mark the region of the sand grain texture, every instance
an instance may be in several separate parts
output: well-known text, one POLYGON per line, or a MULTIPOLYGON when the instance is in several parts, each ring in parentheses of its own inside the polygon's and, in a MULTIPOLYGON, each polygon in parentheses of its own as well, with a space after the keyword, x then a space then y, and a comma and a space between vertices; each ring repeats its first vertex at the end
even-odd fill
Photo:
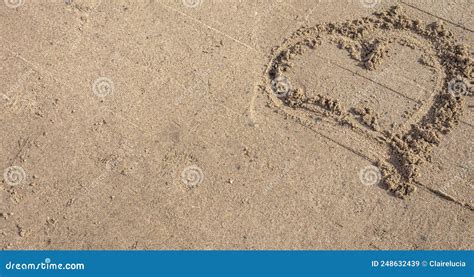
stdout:
POLYGON ((15 8, 0 3, 0 131, 0 167, 2 174, 0 188, 0 246, 4 249, 472 249, 473 205, 473 53, 474 5, 469 1, 379 1, 369 7, 362 1, 123 1, 25 1, 15 8))

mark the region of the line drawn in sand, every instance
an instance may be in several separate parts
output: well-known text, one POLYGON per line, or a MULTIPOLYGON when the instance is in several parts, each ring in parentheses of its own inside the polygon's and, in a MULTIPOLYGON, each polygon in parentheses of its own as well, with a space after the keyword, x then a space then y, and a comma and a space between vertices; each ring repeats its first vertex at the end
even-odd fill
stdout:
MULTIPOLYGON (((301 27, 282 43, 279 47, 272 50, 270 60, 262 78, 263 83, 258 88, 268 99, 269 104, 280 113, 371 162, 381 170, 382 176, 381 186, 400 198, 404 198, 412 193, 418 188, 422 188, 441 197, 473 210, 472 205, 460 201, 445 193, 426 186, 418 181, 420 165, 431 160, 431 150, 439 144, 442 136, 450 132, 459 122, 463 111, 464 95, 448 93, 448 85, 454 79, 462 79, 472 83, 474 63, 467 47, 457 42, 453 34, 440 23, 424 24, 420 21, 409 18, 399 6, 394 6, 388 10, 363 18, 342 23, 330 23, 301 27), (434 74, 434 88, 421 99, 417 101, 416 110, 396 128, 388 129, 379 126, 379 113, 367 107, 344 107, 338 99, 296 86, 292 82, 288 75, 289 70, 303 54, 317 55, 317 48, 323 44, 330 44, 344 50, 365 70, 376 72, 395 45, 415 49, 424 53, 418 62, 431 69, 434 74), (349 132, 352 133, 350 146, 343 143, 349 132)), ((253 108, 256 96, 251 99, 249 112, 251 120, 255 122, 255 112, 253 108)))

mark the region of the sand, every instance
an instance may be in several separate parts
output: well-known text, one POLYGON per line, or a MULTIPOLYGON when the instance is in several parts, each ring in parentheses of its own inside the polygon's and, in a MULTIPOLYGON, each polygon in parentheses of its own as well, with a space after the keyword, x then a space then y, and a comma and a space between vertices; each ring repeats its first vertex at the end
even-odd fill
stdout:
POLYGON ((4 249, 472 249, 473 195, 473 61, 472 48, 474 23, 471 17, 474 7, 469 1, 263 1, 24 1, 8 1, 0 7, 1 123, 0 246, 4 249))
MULTIPOLYGON (((358 121, 373 131, 380 131, 379 133, 365 133, 374 142, 388 143, 390 154, 388 160, 392 161, 392 168, 378 159, 377 163, 383 172, 384 182, 388 189, 396 195, 402 198, 414 192, 416 179, 419 175, 419 166, 425 161, 430 159, 431 149, 441 142, 440 136, 447 134, 458 124, 463 111, 463 94, 467 95, 471 93, 468 80, 472 78, 474 63, 469 56, 468 46, 457 43, 453 38, 453 34, 445 30, 444 25, 436 22, 425 27, 419 20, 412 20, 406 16, 400 6, 395 6, 382 13, 376 13, 374 17, 367 17, 340 24, 317 25, 310 28, 303 27, 294 33, 277 52, 276 56, 272 61, 267 72, 276 97, 282 99, 284 103, 292 108, 302 108, 318 114, 317 107, 322 108, 319 114, 356 130, 358 121), (318 94, 314 97, 306 96, 302 89, 290 87, 290 82, 284 74, 291 66, 291 62, 298 55, 303 55, 305 47, 314 49, 325 40, 325 36, 331 36, 327 41, 337 43, 339 47, 348 50, 351 57, 357 61, 367 70, 376 70, 390 51, 389 46, 395 43, 422 51, 424 60, 435 61, 426 66, 434 69, 438 79, 445 78, 442 90, 433 92, 430 99, 424 99, 425 113, 419 111, 424 107, 420 107, 405 121, 412 121, 417 123, 388 129, 381 131, 378 125, 378 115, 369 107, 350 107, 344 112, 339 99, 334 99, 318 94), (450 82, 466 84, 465 92, 453 93, 450 82), (412 33, 413 38, 407 38, 407 31, 412 33), (416 113, 422 115, 414 119, 416 113), (282 82, 287 86, 280 86, 282 82)), ((364 133, 364 129, 360 127, 357 132, 364 133)), ((473 210, 468 203, 461 203, 473 210)))

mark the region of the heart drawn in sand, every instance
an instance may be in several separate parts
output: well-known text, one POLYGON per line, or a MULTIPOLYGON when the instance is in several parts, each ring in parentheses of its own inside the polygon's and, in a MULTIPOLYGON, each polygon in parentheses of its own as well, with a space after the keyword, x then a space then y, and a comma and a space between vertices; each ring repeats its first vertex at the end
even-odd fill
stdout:
POLYGON ((404 197, 415 191, 420 164, 430 160, 431 150, 440 143, 440 138, 457 125, 463 110, 463 98, 470 93, 474 64, 466 47, 456 42, 453 34, 438 23, 424 25, 418 20, 411 19, 397 6, 383 12, 367 17, 343 23, 332 23, 300 28, 287 39, 273 52, 265 74, 265 91, 271 102, 280 112, 323 134, 328 137, 347 136, 347 130, 351 131, 353 138, 361 148, 357 153, 367 158, 377 165, 381 172, 383 183, 389 191, 400 197, 404 197), (345 51, 367 71, 376 72, 395 45, 417 50, 422 53, 419 63, 430 68, 434 74, 435 83, 429 94, 419 101, 415 111, 395 128, 390 129, 379 127, 379 111, 363 106, 344 106, 339 100, 328 95, 292 85, 292 80, 289 76, 289 70, 302 55, 316 55, 321 44, 332 44, 345 51), (315 116, 323 119, 324 123, 314 121, 315 116))

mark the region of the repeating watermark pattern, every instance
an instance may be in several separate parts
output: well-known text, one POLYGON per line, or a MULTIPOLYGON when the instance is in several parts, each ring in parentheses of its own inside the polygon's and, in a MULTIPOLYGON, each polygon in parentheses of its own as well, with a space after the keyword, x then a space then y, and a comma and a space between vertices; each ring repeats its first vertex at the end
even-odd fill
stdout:
POLYGON ((174 105, 178 106, 183 104, 184 101, 185 103, 186 98, 190 98, 193 96, 201 98, 201 97, 205 97, 209 92, 206 87, 207 86, 206 82, 199 73, 198 75, 195 75, 195 79, 193 80, 192 85, 188 88, 183 85, 182 86, 184 89, 184 93, 180 95, 175 98, 174 105))
MULTIPOLYGON (((132 154, 135 148, 129 141, 121 141, 118 152, 121 154, 115 154, 109 157, 104 160, 102 160, 105 164, 104 169, 94 179, 90 181, 88 186, 85 187, 85 191, 89 192, 93 191, 102 186, 106 183, 107 179, 111 177, 113 173, 120 171, 123 175, 126 162, 125 157, 132 154)), ((97 196, 95 193, 90 195, 97 196)))
POLYGON ((22 167, 18 166, 12 166, 7 168, 6 168, 3 175, 5 181, 7 185, 11 186, 15 186, 23 184, 26 181, 27 175, 25 171, 22 167))
POLYGON ((8 90, 7 94, 10 95, 16 91, 20 89, 20 87, 24 85, 35 71, 31 68, 28 69, 28 70, 19 76, 19 77, 13 86, 8 90))
POLYGON ((285 180, 291 172, 296 167, 298 163, 295 161, 290 161, 286 163, 285 162, 284 166, 280 172, 264 187, 263 194, 267 194, 273 190, 274 188, 280 184, 285 181, 285 180))
POLYGON ((274 79, 271 82, 274 94, 279 98, 286 98, 289 93, 292 89, 291 83, 290 82, 287 77, 283 76, 279 76, 274 79))
POLYGON ((24 0, 4 0, 5 5, 10 8, 13 8, 11 9, 17 8, 24 4, 24 0))
POLYGON ((362 184, 368 186, 376 185, 377 184, 381 181, 382 177, 381 171, 378 167, 371 165, 360 170, 359 174, 359 178, 362 184))
POLYGON ((202 0, 182 0, 184 6, 188 7, 189 8, 196 8, 202 4, 202 0))
POLYGON ((107 161, 105 166, 107 170, 113 170, 118 166, 121 161, 119 158, 114 158, 112 159, 111 159, 107 161))
POLYGON ((469 82, 469 81, 463 78, 455 78, 448 82, 448 92, 455 97, 467 96, 471 94, 471 86, 469 82))
POLYGON ((438 152, 436 153, 436 157, 440 159, 444 163, 454 166, 452 171, 447 175, 450 178, 440 186, 440 191, 445 193, 449 193, 453 189, 457 187, 461 184, 467 184, 472 190, 474 187, 469 181, 472 177, 474 172, 474 162, 472 154, 474 149, 474 141, 470 140, 467 141, 467 145, 461 144, 459 140, 457 140, 455 136, 448 136, 446 141, 445 146, 439 148, 438 152), (448 145, 455 145, 461 148, 455 152, 449 151, 448 145), (460 152, 468 153, 464 158, 460 152), (461 161, 458 159, 461 158, 461 161))
MULTIPOLYGON (((463 168, 457 172, 457 174, 452 177, 440 187, 440 191, 444 192, 445 193, 449 193, 451 189, 458 187, 459 185, 465 183, 467 179, 468 180, 469 180, 470 174, 468 169, 464 168, 463 168)), ((469 184, 472 190, 473 186, 469 184)))
POLYGON ((14 113, 20 110, 22 104, 25 100, 19 92, 21 91, 21 87, 27 82, 30 77, 34 72, 34 70, 30 68, 25 73, 21 74, 13 86, 8 89, 6 93, 0 93, 2 106, 4 106, 10 109, 10 111, 14 113))
POLYGON ((113 83, 112 80, 106 77, 100 77, 94 81, 92 86, 93 92, 95 95, 102 98, 114 93, 115 88, 113 83))
POLYGON ((16 105, 17 101, 13 97, 9 97, 9 96, 3 93, 0 93, 2 106, 3 106, 7 108, 11 108, 12 110, 12 112, 16 112, 18 109, 18 105, 16 105))
POLYGON ((204 176, 203 172, 202 171, 198 166, 194 165, 186 167, 181 174, 181 178, 182 182, 186 185, 187 188, 193 188, 199 185, 203 182, 204 176))
POLYGON ((381 0, 360 0, 360 2, 364 8, 375 8, 380 4, 381 0))
POLYGON ((122 161, 119 157, 115 157, 107 160, 105 164, 105 170, 91 182, 90 186, 90 190, 91 189, 98 187, 101 183, 102 184, 112 171, 116 169, 121 162, 122 161))

